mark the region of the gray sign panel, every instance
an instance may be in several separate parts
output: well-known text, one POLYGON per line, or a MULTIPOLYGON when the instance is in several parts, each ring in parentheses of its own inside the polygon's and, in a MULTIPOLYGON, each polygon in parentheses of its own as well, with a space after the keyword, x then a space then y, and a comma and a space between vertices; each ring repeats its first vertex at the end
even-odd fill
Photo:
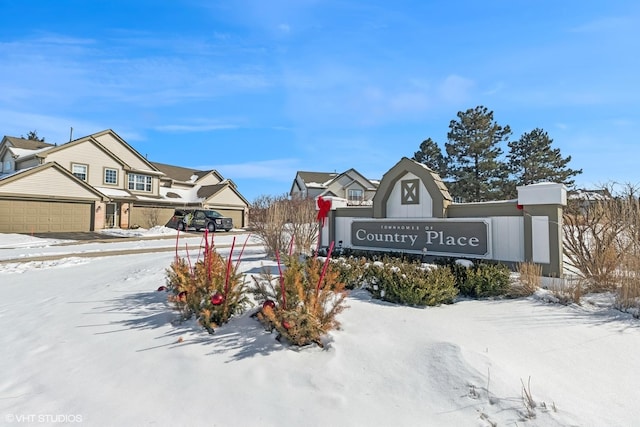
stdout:
POLYGON ((489 224, 483 220, 466 220, 462 221, 454 220, 428 221, 388 221, 354 221, 351 226, 351 246, 403 251, 430 253, 481 256, 489 256, 489 224))

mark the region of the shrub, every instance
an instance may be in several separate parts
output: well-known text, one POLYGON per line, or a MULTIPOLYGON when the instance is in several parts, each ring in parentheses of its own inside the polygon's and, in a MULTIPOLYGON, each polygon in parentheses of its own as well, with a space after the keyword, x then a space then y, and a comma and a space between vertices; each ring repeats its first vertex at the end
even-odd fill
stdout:
POLYGON ((368 262, 366 258, 362 257, 361 258, 350 257, 346 258, 340 258, 332 259, 332 269, 339 273, 338 280, 345 284, 346 289, 353 289, 361 286, 365 279, 366 270, 368 262))
POLYGON ((270 331, 277 330, 279 340, 284 339, 296 346, 303 346, 314 343, 322 347, 321 337, 340 326, 336 316, 346 308, 344 301, 347 294, 344 288, 344 283, 340 281, 340 273, 332 268, 328 257, 323 264, 318 258, 302 259, 290 256, 285 259, 285 268, 277 279, 265 271, 256 282, 256 286, 253 292, 257 299, 263 301, 262 309, 256 314, 258 318, 270 331))
POLYGON ((181 258, 177 256, 167 271, 167 290, 171 293, 169 299, 180 313, 183 320, 187 320, 195 316, 197 320, 209 333, 213 333, 215 328, 227 322, 231 316, 242 313, 249 304, 244 276, 237 272, 241 254, 235 266, 231 262, 233 246, 227 262, 215 250, 212 243, 208 244, 208 232, 205 232, 203 258, 192 265, 189 258, 181 258))
POLYGON ((574 303, 579 305, 581 301, 583 290, 591 287, 584 278, 575 276, 568 276, 563 279, 554 279, 549 286, 550 291, 560 304, 567 305, 574 303))
POLYGON ((630 313, 636 318, 640 318, 640 260, 638 256, 629 255, 617 275, 619 285, 617 289, 615 307, 622 311, 630 313))
POLYGON ((509 293, 510 296, 515 297, 522 297, 534 294, 541 284, 542 266, 531 262, 522 262, 517 265, 517 269, 519 276, 518 280, 512 284, 509 293))
POLYGON ((451 271, 455 279, 456 287, 461 288, 465 282, 467 278, 467 273, 469 268, 455 258, 437 258, 434 263, 441 266, 446 267, 451 271))
POLYGON ((416 262, 404 262, 398 259, 384 258, 382 262, 369 263, 365 277, 368 284, 368 288, 374 298, 400 304, 420 306, 432 306, 452 303, 457 295, 458 291, 455 287, 455 278, 449 269, 435 266, 429 266, 416 262))
POLYGON ((510 272, 509 268, 501 264, 486 264, 482 263, 467 269, 465 281, 460 286, 460 293, 467 296, 478 298, 505 295, 508 293, 510 285, 510 272))

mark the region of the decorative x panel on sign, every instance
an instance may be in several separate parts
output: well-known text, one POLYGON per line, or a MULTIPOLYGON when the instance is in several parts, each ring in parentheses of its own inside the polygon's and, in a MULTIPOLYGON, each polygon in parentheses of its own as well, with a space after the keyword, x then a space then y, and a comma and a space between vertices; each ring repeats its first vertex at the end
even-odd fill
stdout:
POLYGON ((412 180, 405 180, 401 181, 401 204, 419 204, 419 194, 418 190, 419 186, 419 179, 414 179, 412 180))

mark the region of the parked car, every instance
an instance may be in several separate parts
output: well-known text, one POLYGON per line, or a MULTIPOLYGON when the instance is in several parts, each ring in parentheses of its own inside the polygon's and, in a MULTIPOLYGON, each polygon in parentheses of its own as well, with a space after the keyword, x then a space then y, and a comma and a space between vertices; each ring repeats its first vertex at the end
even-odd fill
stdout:
POLYGON ((231 218, 224 216, 215 210, 198 209, 194 210, 175 210, 174 215, 167 224, 168 227, 175 228, 181 231, 184 231, 190 228, 195 228, 196 232, 206 228, 211 232, 223 230, 229 232, 233 227, 233 222, 231 218))

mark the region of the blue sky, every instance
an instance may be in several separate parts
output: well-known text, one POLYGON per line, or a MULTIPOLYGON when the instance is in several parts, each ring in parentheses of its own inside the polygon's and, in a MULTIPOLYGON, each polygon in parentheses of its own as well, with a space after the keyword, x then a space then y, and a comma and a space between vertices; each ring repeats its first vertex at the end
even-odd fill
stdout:
POLYGON ((170 0, 0 0, 0 135, 21 136, 34 129, 49 142, 68 142, 72 126, 74 138, 111 128, 151 161, 204 169, 215 169, 234 182, 249 201, 260 195, 287 193, 297 170, 341 172, 353 167, 367 177, 378 179, 404 156, 411 157, 424 139, 431 137, 444 148, 449 123, 459 112, 482 105, 493 111, 498 124, 511 126, 514 140, 537 127, 547 131, 564 156, 572 155, 571 167, 585 171, 575 182, 585 188, 612 182, 639 183, 640 131, 640 1, 511 0, 459 1, 389 0, 170 0))

